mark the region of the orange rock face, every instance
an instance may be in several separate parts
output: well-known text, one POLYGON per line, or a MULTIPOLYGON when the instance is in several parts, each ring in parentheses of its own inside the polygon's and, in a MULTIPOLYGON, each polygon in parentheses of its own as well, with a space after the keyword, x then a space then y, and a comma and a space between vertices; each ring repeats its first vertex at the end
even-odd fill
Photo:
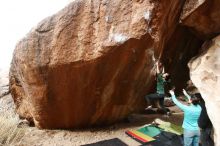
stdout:
MULTIPOLYGON (((72 128, 85 127, 93 125, 98 125, 109 124, 125 118, 128 114, 143 109, 145 104, 143 96, 150 92, 154 83, 155 61, 165 53, 169 47, 168 42, 173 43, 171 39, 175 38, 174 33, 178 23, 183 1, 171 0, 158 2, 158 1, 126 0, 100 1, 79 0, 72 3, 56 14, 44 20, 21 40, 16 47, 13 58, 10 73, 10 87, 16 106, 17 113, 22 117, 34 122, 37 127, 42 128, 72 128)), ((184 29, 179 34, 178 40, 174 44, 186 44, 182 42, 190 42, 190 39, 182 39, 181 35, 184 29)), ((186 48, 186 45, 179 45, 177 51, 173 48, 172 55, 178 54, 180 48, 186 48)))
POLYGON ((220 6, 220 1, 218 0, 187 0, 184 6, 182 14, 180 19, 183 25, 185 25, 191 28, 197 35, 198 36, 204 39, 209 39, 214 37, 218 34, 220 33, 220 10, 219 12, 220 6))

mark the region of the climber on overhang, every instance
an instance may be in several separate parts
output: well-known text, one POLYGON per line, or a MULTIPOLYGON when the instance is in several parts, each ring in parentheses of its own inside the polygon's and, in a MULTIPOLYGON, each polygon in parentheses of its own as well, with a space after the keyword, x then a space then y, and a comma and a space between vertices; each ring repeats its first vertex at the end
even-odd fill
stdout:
POLYGON ((164 104, 165 90, 164 85, 165 87, 165 83, 170 82, 170 80, 168 80, 169 74, 164 72, 164 67, 163 65, 159 60, 156 64, 156 93, 150 94, 145 96, 145 100, 150 104, 146 109, 146 110, 152 108, 154 102, 155 103, 156 101, 157 107, 159 112, 161 112, 165 114, 169 114, 169 109, 167 108, 165 108, 164 104))

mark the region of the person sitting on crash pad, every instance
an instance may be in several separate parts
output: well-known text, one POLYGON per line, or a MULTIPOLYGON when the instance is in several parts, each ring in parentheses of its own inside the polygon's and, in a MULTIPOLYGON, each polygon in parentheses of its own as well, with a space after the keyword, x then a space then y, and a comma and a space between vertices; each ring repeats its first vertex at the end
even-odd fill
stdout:
POLYGON ((161 111, 165 113, 169 112, 169 110, 165 108, 164 104, 165 90, 164 86, 167 81, 166 82, 166 77, 170 76, 169 75, 168 73, 164 73, 164 68, 161 62, 158 61, 156 65, 156 91, 157 89, 156 93, 150 94, 145 96, 145 100, 149 103, 147 104, 151 103, 150 104, 146 109, 150 109, 155 101, 157 104, 158 110, 163 110, 161 111))

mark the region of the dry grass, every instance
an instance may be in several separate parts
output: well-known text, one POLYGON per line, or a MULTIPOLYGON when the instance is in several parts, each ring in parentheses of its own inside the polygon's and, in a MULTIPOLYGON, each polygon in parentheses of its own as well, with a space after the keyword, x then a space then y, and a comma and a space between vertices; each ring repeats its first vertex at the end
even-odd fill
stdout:
POLYGON ((20 143, 23 136, 24 136, 25 132, 26 129, 21 127, 20 129, 18 126, 17 127, 19 121, 17 117, 15 116, 8 116, 8 114, 4 113, 0 113, 0 146, 7 146, 16 144, 16 145, 20 143))

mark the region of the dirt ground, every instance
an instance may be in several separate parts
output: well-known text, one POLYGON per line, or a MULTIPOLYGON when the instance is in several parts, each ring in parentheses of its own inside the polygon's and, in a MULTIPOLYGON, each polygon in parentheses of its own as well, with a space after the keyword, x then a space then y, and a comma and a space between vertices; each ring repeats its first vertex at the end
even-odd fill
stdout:
MULTIPOLYGON (((111 139, 116 138, 120 139, 121 141, 130 146, 136 146, 140 145, 140 144, 125 134, 125 130, 136 129, 146 124, 149 124, 157 118, 177 124, 181 125, 183 115, 175 106, 170 108, 171 111, 175 111, 175 114, 168 117, 160 114, 132 114, 126 121, 122 122, 106 127, 93 128, 82 130, 40 130, 34 127, 30 127, 26 125, 21 126, 25 129, 25 135, 18 141, 14 142, 10 145, 17 146, 78 146, 86 144, 94 143, 99 141, 111 139)), ((10 118, 17 115, 14 112, 14 108, 13 101, 10 94, 1 98, 0 99, 0 117, 3 113, 4 115, 11 114, 7 117, 10 118)), ((18 119, 17 125, 20 121, 18 119)))

